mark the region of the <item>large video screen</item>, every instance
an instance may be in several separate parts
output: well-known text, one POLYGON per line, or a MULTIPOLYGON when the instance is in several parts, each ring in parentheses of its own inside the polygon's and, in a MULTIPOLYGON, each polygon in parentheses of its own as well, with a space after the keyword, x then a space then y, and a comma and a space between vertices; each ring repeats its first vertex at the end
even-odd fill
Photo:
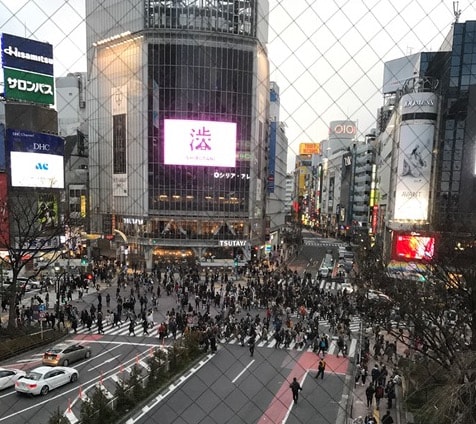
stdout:
POLYGON ((435 251, 435 238, 430 236, 426 236, 411 234, 400 234, 395 237, 394 254, 395 258, 411 260, 430 260, 433 258, 435 251))
POLYGON ((64 140, 60 137, 55 135, 31 132, 32 131, 7 129, 7 134, 8 150, 10 151, 11 185, 17 187, 55 188, 64 189, 64 140))
POLYGON ((164 119, 164 164, 169 165, 203 166, 220 167, 236 167, 236 133, 237 135, 236 123, 196 120, 164 119))

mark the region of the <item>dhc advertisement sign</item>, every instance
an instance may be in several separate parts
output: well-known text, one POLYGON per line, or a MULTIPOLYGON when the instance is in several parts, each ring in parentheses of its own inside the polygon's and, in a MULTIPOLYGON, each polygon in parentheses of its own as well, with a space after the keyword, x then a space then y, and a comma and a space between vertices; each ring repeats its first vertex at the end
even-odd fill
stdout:
POLYGON ((61 137, 49 134, 37 133, 23 130, 7 129, 6 134, 6 138, 8 149, 10 155, 11 183, 12 187, 26 187, 53 188, 64 189, 64 141, 61 137))

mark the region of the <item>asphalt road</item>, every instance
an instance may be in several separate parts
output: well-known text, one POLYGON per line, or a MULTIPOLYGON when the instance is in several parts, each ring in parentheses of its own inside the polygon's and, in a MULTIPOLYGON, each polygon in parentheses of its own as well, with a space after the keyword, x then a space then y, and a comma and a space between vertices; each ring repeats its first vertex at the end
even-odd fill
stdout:
MULTIPOLYGON (((237 344, 236 339, 220 342, 218 353, 209 356, 146 407, 147 412, 143 417, 139 411, 129 422, 158 423, 287 423, 335 423, 341 415, 344 402, 345 376, 348 370, 348 358, 337 358, 331 351, 326 357, 328 364, 325 379, 317 381, 313 378, 317 367, 318 357, 308 349, 275 349, 272 343, 257 344, 255 355, 251 358, 248 349, 237 344), (293 406, 289 383, 295 375, 302 384, 303 388, 298 405, 293 406)), ((73 424, 79 420, 81 405, 96 387, 101 387, 109 397, 114 393, 116 382, 123 378, 127 378, 132 366, 146 367, 146 359, 153 349, 160 346, 155 329, 150 336, 143 336, 140 325, 136 327, 136 337, 128 336, 127 323, 117 330, 106 326, 104 336, 80 328, 77 334, 69 334, 66 339, 81 341, 91 346, 93 355, 89 360, 70 365, 79 370, 80 380, 51 392, 45 397, 30 397, 18 395, 12 388, 0 393, 0 423, 45 423, 57 409, 65 414, 73 424)), ((306 239, 300 255, 290 266, 301 274, 306 269, 315 275, 323 256, 328 249, 337 249, 338 242, 319 239, 310 235, 306 239)), ((0 365, 28 369, 40 365, 43 349, 20 355, 0 365)), ((176 305, 175 297, 162 294, 154 319, 156 323, 163 320, 166 312, 176 305)), ((96 293, 90 293, 74 303, 81 310, 96 302, 96 293)), ((103 305, 107 291, 111 294, 111 309, 115 308, 115 298, 116 286, 102 288, 103 305)), ((254 310, 253 314, 264 315, 264 310, 254 310)), ((171 344, 173 340, 167 339, 165 344, 171 344)))

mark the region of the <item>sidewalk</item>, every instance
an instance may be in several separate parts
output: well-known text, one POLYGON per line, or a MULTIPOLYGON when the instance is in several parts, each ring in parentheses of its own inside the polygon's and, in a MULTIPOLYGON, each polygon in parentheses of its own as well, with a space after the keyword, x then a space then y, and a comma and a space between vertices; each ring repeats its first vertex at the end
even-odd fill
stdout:
MULTIPOLYGON (((367 365, 368 374, 364 385, 361 379, 355 384, 355 377, 359 368, 357 363, 353 366, 354 374, 349 383, 354 387, 351 392, 349 401, 350 405, 347 424, 360 424, 358 418, 362 418, 361 424, 364 424, 365 417, 373 414, 377 424, 381 424, 381 418, 388 410, 393 420, 394 424, 406 424, 405 415, 402 410, 403 403, 402 394, 401 376, 393 380, 398 382, 395 386, 395 398, 392 403, 392 407, 388 409, 388 400, 386 396, 380 401, 380 408, 376 406, 375 395, 372 399, 371 407, 367 407, 367 401, 366 390, 372 381, 372 377, 371 372, 376 364, 380 370, 384 365, 388 372, 387 383, 396 374, 398 359, 403 356, 403 352, 406 347, 400 342, 396 344, 396 355, 389 361, 387 355, 384 354, 375 359, 374 354, 375 338, 372 328, 366 328, 362 340, 367 336, 370 343, 368 366, 367 365)), ((389 334, 384 330, 380 330, 379 334, 384 335, 384 341, 395 342, 395 336, 389 334)))

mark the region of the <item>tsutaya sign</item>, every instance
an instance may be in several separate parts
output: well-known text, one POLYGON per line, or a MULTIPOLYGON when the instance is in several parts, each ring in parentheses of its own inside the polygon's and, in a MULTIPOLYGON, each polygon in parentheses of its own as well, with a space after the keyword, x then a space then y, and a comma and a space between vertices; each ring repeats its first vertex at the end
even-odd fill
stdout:
POLYGON ((219 246, 222 247, 243 247, 247 245, 249 241, 245 240, 219 240, 219 246))

